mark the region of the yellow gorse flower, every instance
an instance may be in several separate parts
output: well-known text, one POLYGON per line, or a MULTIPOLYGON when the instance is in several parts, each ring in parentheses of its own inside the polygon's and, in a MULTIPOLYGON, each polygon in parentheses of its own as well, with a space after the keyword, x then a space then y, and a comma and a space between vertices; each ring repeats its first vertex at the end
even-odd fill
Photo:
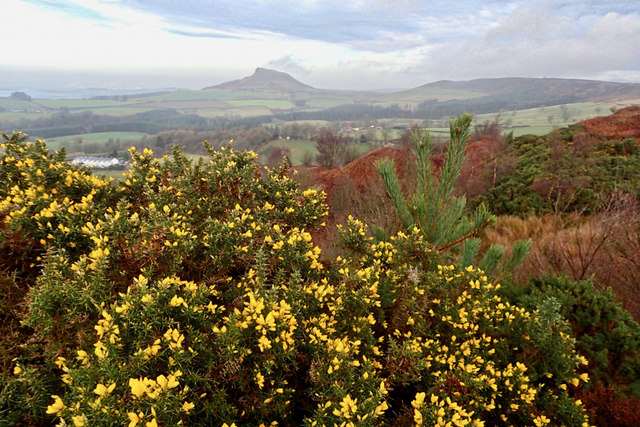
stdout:
POLYGON ((54 399, 54 403, 48 406, 47 409, 46 413, 49 414, 55 414, 62 410, 65 406, 64 403, 60 397, 56 395, 55 395, 50 396, 54 399))
POLYGON ((112 392, 114 389, 116 385, 115 383, 110 384, 112 385, 106 386, 100 383, 96 387, 93 391, 97 395, 102 397, 112 392))

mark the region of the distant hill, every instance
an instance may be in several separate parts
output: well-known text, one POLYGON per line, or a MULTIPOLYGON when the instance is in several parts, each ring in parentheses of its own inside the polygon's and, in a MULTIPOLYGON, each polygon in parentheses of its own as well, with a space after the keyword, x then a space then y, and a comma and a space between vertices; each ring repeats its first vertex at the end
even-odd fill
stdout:
POLYGON ((461 92, 472 92, 474 98, 486 95, 497 97, 512 96, 541 98, 545 97, 554 98, 570 98, 573 102, 610 100, 622 97, 627 99, 631 97, 640 97, 640 84, 608 82, 589 80, 553 78, 523 78, 511 77, 509 78, 477 79, 466 81, 452 81, 444 80, 423 85, 399 94, 413 94, 444 93, 448 91, 461 92))
POLYGON ((237 80, 227 82, 217 85, 204 88, 204 90, 232 90, 255 91, 268 91, 289 92, 301 90, 313 90, 313 87, 300 82, 287 73, 263 68, 256 68, 255 72, 250 76, 237 80))
POLYGON ((297 80, 287 73, 258 67, 252 75, 199 90, 171 90, 149 93, 108 92, 103 94, 87 92, 93 99, 45 99, 25 91, 32 99, 28 100, 0 96, 0 132, 19 128, 33 136, 45 138, 99 132, 138 132, 153 133, 169 129, 210 129, 226 122, 241 126, 253 126, 274 121, 334 121, 388 120, 383 125, 407 124, 430 119, 432 128, 440 128, 447 118, 466 113, 474 114, 479 121, 492 119, 495 114, 502 112, 506 130, 513 130, 517 136, 526 133, 544 134, 557 127, 601 115, 603 111, 640 104, 640 84, 549 78, 501 78, 464 81, 439 81, 396 93, 362 92, 318 89, 297 80))

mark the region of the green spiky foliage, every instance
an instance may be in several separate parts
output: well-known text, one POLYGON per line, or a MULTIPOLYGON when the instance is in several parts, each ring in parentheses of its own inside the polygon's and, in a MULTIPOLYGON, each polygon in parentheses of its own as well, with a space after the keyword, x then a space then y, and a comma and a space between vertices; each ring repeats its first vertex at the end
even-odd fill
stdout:
MULTIPOLYGON (((461 167, 465 157, 465 151, 470 134, 472 115, 465 114, 450 121, 450 136, 443 165, 438 176, 433 173, 431 160, 433 149, 433 144, 429 131, 420 129, 413 131, 411 136, 416 156, 417 175, 416 180, 417 184, 413 195, 404 195, 392 159, 386 158, 376 161, 375 166, 383 181, 401 222, 407 230, 418 228, 435 251, 442 252, 462 244, 462 249, 458 250, 459 262, 463 265, 471 265, 477 257, 481 242, 474 237, 484 228, 496 219, 482 203, 470 214, 466 213, 466 197, 453 195, 456 180, 460 174, 461 167)), ((531 241, 521 241, 514 244, 509 260, 504 260, 505 248, 491 246, 479 264, 487 273, 495 271, 498 266, 502 266, 499 278, 511 271, 524 259, 531 245, 531 241)))

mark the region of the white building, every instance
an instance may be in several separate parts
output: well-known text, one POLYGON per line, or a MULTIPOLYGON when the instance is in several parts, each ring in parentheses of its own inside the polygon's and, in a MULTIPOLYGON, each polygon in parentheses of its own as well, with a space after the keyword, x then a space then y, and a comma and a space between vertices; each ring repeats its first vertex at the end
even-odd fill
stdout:
POLYGON ((92 167, 96 168, 105 169, 120 165, 121 164, 119 160, 115 158, 87 157, 89 156, 80 156, 73 159, 72 164, 76 165, 92 167))

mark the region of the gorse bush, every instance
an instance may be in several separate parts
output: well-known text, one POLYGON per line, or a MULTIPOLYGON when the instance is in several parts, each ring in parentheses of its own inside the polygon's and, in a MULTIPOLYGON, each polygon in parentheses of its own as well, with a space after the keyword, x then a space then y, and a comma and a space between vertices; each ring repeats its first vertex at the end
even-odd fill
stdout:
POLYGON ((598 290, 591 281, 573 281, 566 277, 543 276, 542 278, 532 279, 530 285, 522 290, 515 299, 524 307, 535 308, 545 299, 554 298, 562 305, 560 312, 566 319, 570 319, 571 328, 576 339, 576 347, 589 362, 589 372, 593 382, 598 382, 608 387, 615 387, 621 392, 629 392, 637 398, 640 394, 640 327, 632 318, 615 300, 610 289, 598 290))
POLYGON ((12 355, 11 368, 1 373, 0 423, 40 425, 181 425, 580 425, 589 421, 574 392, 589 377, 583 372, 585 360, 574 351, 574 341, 554 299, 528 310, 505 302, 495 293, 499 287, 475 267, 444 265, 418 227, 376 243, 365 225, 352 218, 341 227, 343 255, 323 263, 309 231, 322 225, 327 213, 322 194, 310 189, 300 193, 284 167, 260 173, 255 153, 208 149, 210 159, 193 164, 177 150, 160 161, 149 151, 131 151, 132 166, 124 179, 110 184, 64 162, 64 153, 49 154, 43 142, 29 143, 20 134, 4 140, 0 160, 0 248, 8 258, 4 268, 24 283, 23 343, 12 355))
POLYGON ((496 214, 523 216, 537 214, 577 212, 582 213, 594 213, 603 208, 611 196, 621 191, 638 196, 638 184, 640 180, 640 152, 636 139, 628 138, 622 141, 608 140, 594 142, 595 137, 577 125, 559 129, 546 136, 524 135, 510 139, 508 146, 492 160, 497 164, 515 163, 514 167, 494 177, 493 186, 471 202, 475 205, 483 203, 496 214))

